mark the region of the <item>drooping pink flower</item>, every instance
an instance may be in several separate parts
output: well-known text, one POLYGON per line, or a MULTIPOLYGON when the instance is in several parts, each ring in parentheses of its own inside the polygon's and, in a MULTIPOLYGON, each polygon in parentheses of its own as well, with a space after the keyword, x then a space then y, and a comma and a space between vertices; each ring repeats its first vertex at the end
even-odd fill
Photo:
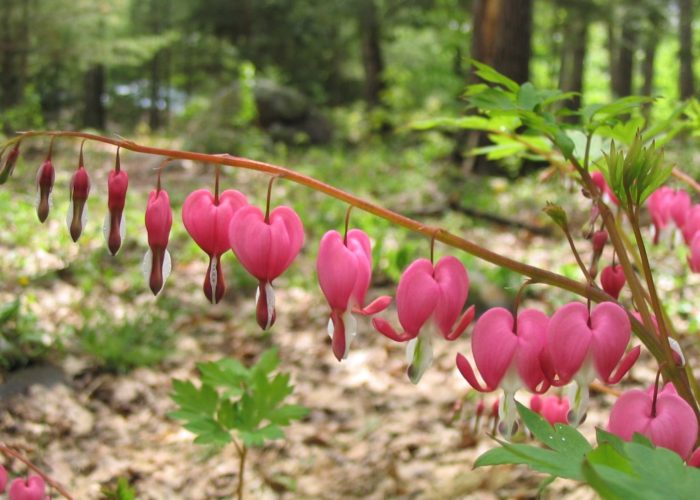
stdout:
POLYGON ((8 474, 6 470, 2 464, 0 464, 0 494, 4 493, 8 480, 8 474))
POLYGON ((551 366, 560 379, 555 381, 556 385, 564 385, 576 377, 587 381, 586 385, 595 378, 596 373, 601 380, 609 384, 617 383, 628 371, 639 355, 640 351, 639 345, 624 356, 631 334, 631 325, 626 312, 617 304, 610 302, 604 302, 597 305, 590 314, 585 304, 578 302, 573 302, 562 307, 554 313, 549 323, 548 330, 547 351, 551 366), (617 366, 616 373, 612 373, 617 366))
POLYGON ((84 166, 82 152, 82 147, 81 150, 79 164, 71 179, 70 186, 70 202, 66 220, 72 240, 77 242, 87 222, 87 201, 90 190, 90 181, 89 176, 84 166))
POLYGON ((700 205, 693 205, 689 211, 684 224, 681 229, 684 239, 685 243, 689 245, 692 241, 693 238, 698 231, 700 231, 700 205))
POLYGON ((122 244, 125 234, 125 224, 123 218, 123 214, 128 186, 128 173, 120 169, 116 169, 109 172, 108 183, 108 214, 106 215, 103 227, 103 233, 109 250, 112 256, 117 254, 122 244))
POLYGON ((50 157, 42 163, 37 172, 36 179, 36 189, 37 193, 36 204, 37 215, 41 223, 46 221, 52 205, 52 194, 55 178, 55 170, 50 157))
POLYGON ((229 225, 236 211, 248 204, 245 196, 237 190, 227 190, 221 193, 216 200, 212 193, 205 189, 200 189, 191 193, 185 201, 182 211, 182 218, 186 229, 195 242, 209 257, 209 264, 203 286, 204 294, 212 304, 219 303, 225 291, 225 284, 223 272, 221 266, 221 255, 230 249, 229 232, 229 225))
POLYGON ((623 269, 621 265, 611 265, 605 267, 601 273, 600 279, 601 285, 604 291, 616 299, 618 299, 620 293, 626 282, 626 278, 623 269))
POLYGON ((338 231, 328 231, 321 240, 317 260, 317 273, 320 286, 331 308, 330 318, 328 324, 328 333, 332 340, 333 353, 339 361, 347 357, 351 343, 357 332, 357 323, 353 313, 369 316, 380 312, 389 306, 391 298, 387 296, 380 297, 365 307, 365 297, 371 283, 372 264, 371 243, 369 237, 362 230, 352 229, 347 234, 345 241, 338 231))
POLYGON ((620 202, 607 183, 603 174, 599 171, 596 171, 591 174, 591 179, 602 192, 604 202, 610 204, 612 203, 619 206, 620 202))
POLYGON ((434 326, 446 340, 455 340, 464 332, 474 316, 474 306, 461 313, 468 296, 469 282, 467 271, 459 260, 451 255, 440 259, 435 266, 427 259, 418 259, 408 266, 402 275, 398 285, 396 299, 398 316, 403 332, 397 332, 389 322, 382 318, 373 318, 372 324, 380 333, 397 342, 409 342, 407 346, 407 358, 412 360, 408 373, 412 382, 417 383, 424 372, 432 362, 432 349, 429 336, 420 331, 427 325, 434 326))
POLYGON ((597 305, 590 314, 585 304, 574 302, 566 305, 557 310, 550 320, 548 330, 547 349, 543 352, 542 361, 544 370, 552 385, 564 385, 574 380, 568 399, 575 403, 571 419, 572 424, 577 425, 583 420, 587 408, 589 391, 588 387, 596 375, 605 383, 612 384, 619 382, 638 358, 640 353, 640 345, 624 355, 631 335, 631 325, 626 312, 617 304, 610 302, 604 302, 597 305))
POLYGON ((674 191, 674 195, 673 200, 669 207, 669 213, 671 218, 675 223, 678 228, 682 228, 684 225, 691 208, 691 204, 692 204, 690 195, 685 190, 679 189, 674 191))
POLYGON ((17 478, 12 481, 8 493, 8 500, 44 500, 45 490, 45 484, 43 479, 37 475, 31 475, 26 481, 22 478, 17 478))
POLYGON ((237 210, 231 220, 228 232, 230 245, 238 259, 250 274, 257 278, 259 282, 256 294, 256 316, 259 326, 265 331, 274 324, 276 318, 275 305, 275 296, 272 282, 286 270, 296 257, 304 243, 304 228, 301 220, 294 210, 285 206, 278 207, 271 211, 267 218, 257 206, 247 205, 237 210))
POLYGON ((689 267, 692 271, 696 273, 700 272, 700 233, 696 233, 691 241, 689 247, 690 253, 687 258, 689 267))
POLYGON ((149 249, 144 256, 142 270, 147 283, 153 294, 157 295, 162 289, 172 269, 171 257, 168 249, 169 237, 172 225, 172 212, 168 192, 164 189, 155 189, 150 193, 145 214, 145 224, 148 236, 149 249))
POLYGON ((670 209, 674 196, 673 190, 669 187, 663 186, 650 195, 647 201, 647 208, 652 218, 654 230, 654 244, 658 243, 662 231, 668 224, 670 220, 670 209))
POLYGON ((541 392, 549 387, 540 364, 540 356, 546 344, 549 319, 541 311, 526 309, 519 313, 516 326, 512 313, 505 308, 498 307, 487 310, 477 321, 472 336, 472 347, 475 363, 486 385, 479 383, 469 362, 462 354, 457 354, 457 366, 459 370, 472 387, 481 392, 490 392, 501 386, 506 391, 514 392, 524 385, 534 392, 541 392))
POLYGON ((654 386, 645 391, 637 389, 627 391, 620 396, 611 409, 608 425, 608 431, 627 441, 631 440, 635 432, 647 437, 655 446, 667 448, 675 452, 685 460, 690 456, 698 436, 698 422, 692 407, 681 397, 677 393, 671 384, 667 384, 658 394, 654 402, 654 386))
POLYGON ((471 386, 481 392, 489 392, 501 387, 504 392, 500 414, 505 423, 501 432, 508 437, 512 434, 516 413, 514 395, 518 389, 524 386, 535 392, 543 392, 550 386, 542 370, 540 358, 546 342, 548 319, 544 313, 531 309, 522 310, 518 315, 516 323, 511 312, 503 308, 497 307, 488 310, 477 320, 472 337, 472 351, 476 365, 486 385, 479 382, 471 365, 465 356, 458 353, 456 359, 457 368, 471 386))
POLYGON ((543 417, 553 426, 556 423, 568 424, 568 415, 570 407, 568 399, 564 397, 554 395, 546 396, 541 396, 536 394, 532 396, 530 403, 530 408, 535 412, 539 414, 543 417))

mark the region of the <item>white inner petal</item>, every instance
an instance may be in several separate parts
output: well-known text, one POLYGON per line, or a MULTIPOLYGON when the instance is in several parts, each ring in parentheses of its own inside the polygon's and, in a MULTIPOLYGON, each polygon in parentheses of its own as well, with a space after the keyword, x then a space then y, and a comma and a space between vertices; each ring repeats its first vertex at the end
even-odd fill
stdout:
POLYGON ((211 296, 212 303, 216 303, 216 291, 218 280, 218 275, 216 262, 215 258, 212 257, 210 261, 211 263, 210 267, 209 280, 211 288, 212 298, 211 296))
POLYGON ((153 257, 150 247, 146 252, 142 261, 141 267, 141 271, 144 278, 146 282, 146 286, 150 288, 150 276, 152 268, 152 261, 153 257))
POLYGON ((69 231, 70 232, 73 213, 73 203, 72 198, 69 203, 69 204, 66 216, 66 224, 69 231))
POLYGON ((170 276, 172 268, 172 262, 170 253, 168 249, 165 249, 164 253, 162 271, 163 286, 166 280, 170 276))
POLYGON ((266 330, 270 328, 272 322, 275 305, 275 295, 274 290, 270 282, 266 282, 265 289, 266 296, 267 302, 267 319, 266 330))
POLYGON ((343 359, 346 359, 349 353, 351 344, 357 334, 357 321, 354 315, 348 309, 343 315, 343 320, 345 328, 345 351, 343 359))

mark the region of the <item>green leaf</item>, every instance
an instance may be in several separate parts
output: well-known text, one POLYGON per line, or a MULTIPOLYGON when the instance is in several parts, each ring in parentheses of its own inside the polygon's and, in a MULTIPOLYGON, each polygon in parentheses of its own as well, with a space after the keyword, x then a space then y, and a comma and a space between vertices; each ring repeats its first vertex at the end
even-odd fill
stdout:
POLYGON ((218 404, 218 394, 211 386, 204 384, 199 390, 191 382, 173 379, 173 392, 170 397, 184 410, 191 410, 198 413, 209 415, 213 415, 217 408, 218 404))
POLYGON ((271 422, 280 425, 288 425, 293 420, 300 420, 310 413, 308 408, 298 405, 284 405, 284 406, 274 409, 267 414, 267 419, 271 422))
POLYGON ((563 130, 558 128, 554 131, 553 136, 553 140, 555 144, 562 153, 566 158, 570 158, 574 150, 575 146, 574 142, 563 130))
POLYGON ((493 68, 472 58, 469 62, 476 67, 475 74, 487 82, 498 84, 503 86, 513 93, 518 93, 519 86, 516 82, 497 71, 493 68))
POLYGON ((527 110, 534 110, 541 102, 540 96, 534 87, 530 82, 525 82, 520 88, 517 93, 517 102, 519 106, 527 110))
POLYGON ((581 468, 582 461, 580 457, 571 457, 553 450, 547 450, 530 445, 501 442, 501 448, 495 448, 486 452, 476 459, 474 468, 490 465, 511 464, 520 464, 527 465, 537 471, 556 476, 579 480, 583 479, 581 468))
POLYGON ((230 433, 221 427, 221 425, 211 417, 202 417, 187 422, 184 426, 184 428, 197 435, 194 442, 198 444, 205 444, 224 445, 229 444, 232 440, 230 433))
POLYGON ((259 373, 268 374, 275 370, 279 364, 278 348, 273 348, 266 351, 262 354, 257 362, 251 370, 259 373))

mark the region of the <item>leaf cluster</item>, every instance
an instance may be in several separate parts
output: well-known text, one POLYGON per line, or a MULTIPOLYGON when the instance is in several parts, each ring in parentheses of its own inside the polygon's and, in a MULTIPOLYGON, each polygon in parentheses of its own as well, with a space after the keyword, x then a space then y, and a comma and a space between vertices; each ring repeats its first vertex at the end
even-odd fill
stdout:
POLYGON ((616 146, 614 142, 610 145, 609 153, 605 155, 605 163, 604 174, 610 187, 625 206, 639 206, 658 188, 665 183, 674 168, 671 164, 664 164, 663 150, 657 149, 653 142, 645 148, 641 133, 638 132, 634 140, 626 152, 616 146))
POLYGON ((676 453, 664 448, 655 448, 644 436, 636 434, 631 442, 625 442, 618 437, 597 428, 597 447, 593 448, 579 431, 570 426, 557 424, 553 427, 543 418, 518 402, 518 411, 524 423, 536 439, 546 447, 523 444, 516 444, 500 441, 501 447, 487 451, 476 460, 475 467, 505 464, 522 464, 551 476, 546 485, 558 476, 587 483, 602 497, 608 499, 634 499, 694 498, 700 488, 700 470, 686 465, 676 453))
POLYGON ((275 373, 279 363, 277 349, 270 349, 262 354, 257 363, 248 368, 237 360, 226 358, 213 362, 197 363, 200 374, 199 388, 190 381, 174 379, 171 397, 179 409, 171 413, 169 417, 183 421, 186 429, 196 434, 195 443, 223 447, 238 438, 247 447, 262 446, 266 441, 283 438, 284 434, 282 428, 307 415, 308 409, 299 405, 284 403, 294 389, 290 382, 290 375, 286 373, 275 373))

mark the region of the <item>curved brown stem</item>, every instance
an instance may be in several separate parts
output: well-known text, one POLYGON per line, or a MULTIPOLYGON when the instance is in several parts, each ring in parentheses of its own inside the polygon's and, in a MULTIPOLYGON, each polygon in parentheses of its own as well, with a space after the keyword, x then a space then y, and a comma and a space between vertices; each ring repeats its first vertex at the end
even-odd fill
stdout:
POLYGON ((21 462, 34 472, 40 476, 50 487, 54 489, 64 497, 69 500, 73 500, 73 498, 60 484, 45 473, 38 467, 18 452, 10 448, 4 444, 0 443, 0 452, 7 456, 15 459, 21 462))

